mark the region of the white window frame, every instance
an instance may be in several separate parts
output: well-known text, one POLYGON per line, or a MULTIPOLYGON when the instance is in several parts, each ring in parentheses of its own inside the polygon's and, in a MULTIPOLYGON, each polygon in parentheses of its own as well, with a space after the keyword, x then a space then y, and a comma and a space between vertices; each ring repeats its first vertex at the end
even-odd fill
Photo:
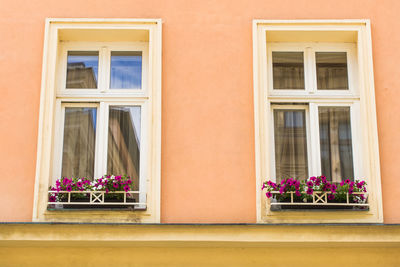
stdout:
POLYGON ((257 223, 325 223, 372 222, 377 223, 383 221, 379 155, 373 75, 371 35, 370 20, 253 20, 253 49, 255 132, 257 211, 257 223), (368 211, 321 211, 316 213, 312 211, 283 212, 271 211, 265 193, 260 189, 263 181, 275 179, 273 127, 273 111, 275 104, 290 105, 294 103, 303 103, 308 105, 309 115, 309 146, 309 175, 321 175, 320 156, 318 106, 350 106, 353 153, 353 161, 355 178, 366 179, 368 186, 370 207, 368 211), (304 51, 305 77, 305 90, 273 90, 271 51, 304 51), (317 90, 314 51, 332 52, 337 51, 347 51, 348 65, 349 90, 317 90))
POLYGON ((146 222, 155 223, 160 222, 161 133, 161 29, 162 23, 160 19, 47 19, 46 23, 43 62, 37 160, 33 221, 88 222, 146 222), (64 117, 65 106, 92 106, 97 107, 96 143, 95 177, 104 175, 107 170, 108 111, 110 106, 141 106, 140 175, 140 202, 146 202, 146 209, 131 211, 110 211, 100 210, 86 211, 72 210, 67 212, 47 210, 48 198, 48 187, 61 175, 64 117), (67 51, 94 51, 99 51, 98 82, 98 89, 66 89, 67 51), (109 89, 110 77, 111 51, 142 51, 142 89, 109 89), (65 30, 65 36, 72 36, 70 41, 58 39, 65 30), (99 43, 98 39, 108 39, 99 43), (132 41, 135 37, 139 41, 132 41))

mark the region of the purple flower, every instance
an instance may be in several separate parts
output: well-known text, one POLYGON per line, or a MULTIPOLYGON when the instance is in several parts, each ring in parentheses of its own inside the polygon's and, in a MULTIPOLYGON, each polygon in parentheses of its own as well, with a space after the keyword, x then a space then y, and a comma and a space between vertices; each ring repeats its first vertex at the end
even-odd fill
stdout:
POLYGON ((311 181, 307 181, 306 184, 308 187, 312 187, 313 186, 313 182, 311 181))
POLYGON ((327 198, 328 196, 328 200, 334 200, 335 199, 335 195, 333 194, 328 194, 327 198))
POLYGON ((340 186, 344 186, 345 182, 346 181, 342 181, 340 184, 340 186))
POLYGON ((267 193, 266 191, 266 196, 267 198, 271 198, 272 194, 272 193, 268 191, 267 193))
POLYGON ((113 185, 114 188, 118 188, 119 186, 120 185, 116 182, 114 182, 113 185))
POLYGON ((325 186, 326 190, 328 190, 332 188, 332 185, 328 182, 325 186))
POLYGON ((313 189, 312 188, 308 188, 306 192, 308 195, 312 195, 313 193, 313 189))
POLYGON ((356 184, 358 189, 361 189, 363 185, 360 181, 359 183, 356 184))
POLYGON ((63 181, 63 185, 67 185, 70 184, 71 181, 67 178, 64 178, 63 181))
POLYGON ((83 183, 78 181, 76 184, 77 187, 82 187, 83 185, 83 183))
POLYGON ((301 195, 301 194, 297 189, 295 192, 296 196, 300 197, 301 195))
POLYGON ((105 189, 106 193, 106 195, 109 191, 109 189, 108 188, 105 189))
POLYGON ((61 184, 58 178, 56 181, 56 186, 60 186, 61 184))
POLYGON ((281 182, 281 185, 284 185, 286 181, 284 178, 281 182))
POLYGON ((115 180, 120 181, 121 180, 121 176, 115 176, 115 180))
POLYGON ((310 177, 311 182, 312 181, 315 181, 317 179, 314 175, 313 177, 310 177))
POLYGON ((321 176, 321 179, 322 183, 327 183, 327 180, 325 176, 321 176))
POLYGON ((125 192, 128 192, 130 189, 131 188, 127 185, 125 185, 123 189, 124 189, 125 192))
POLYGON ((72 187, 69 185, 66 186, 66 191, 71 192, 72 191, 72 187))
POLYGON ((364 195, 365 194, 361 194, 360 196, 362 200, 365 200, 366 199, 364 195))
POLYGON ((56 197, 54 196, 50 196, 49 198, 49 202, 55 202, 56 201, 56 197))
POLYGON ((351 194, 353 194, 354 190, 353 192, 353 188, 349 188, 349 189, 348 193, 351 194))
POLYGON ((348 179, 347 178, 344 182, 347 184, 350 184, 351 181, 348 179))

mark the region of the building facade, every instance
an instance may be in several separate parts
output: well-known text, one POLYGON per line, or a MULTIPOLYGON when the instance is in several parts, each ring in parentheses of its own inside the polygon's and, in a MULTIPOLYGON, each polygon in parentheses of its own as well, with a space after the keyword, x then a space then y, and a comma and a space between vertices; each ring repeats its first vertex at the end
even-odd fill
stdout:
POLYGON ((397 203, 400 183, 396 177, 399 156, 397 86, 400 33, 397 15, 400 5, 395 1, 176 1, 79 1, 3 2, 0 46, 1 91, 1 165, 0 266, 110 266, 313 266, 326 265, 400 266, 400 213, 397 203))

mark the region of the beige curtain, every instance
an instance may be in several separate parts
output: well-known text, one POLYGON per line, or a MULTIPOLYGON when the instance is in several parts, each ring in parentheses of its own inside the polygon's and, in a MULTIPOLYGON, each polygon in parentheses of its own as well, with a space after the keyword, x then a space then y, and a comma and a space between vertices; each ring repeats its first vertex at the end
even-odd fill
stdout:
POLYGON ((304 79, 304 65, 303 52, 272 52, 273 68, 273 85, 274 89, 292 89, 296 90, 305 88, 304 79))
POLYGON ((129 107, 115 106, 110 108, 109 115, 109 126, 108 149, 107 172, 108 174, 119 175, 128 175, 134 180, 134 190, 139 190, 140 156, 140 107, 136 106, 129 107))
POLYGON ((278 182, 285 178, 292 178, 303 179, 307 178, 308 174, 307 145, 305 118, 305 110, 274 110, 274 120, 275 154, 275 158, 276 178, 278 182))
POLYGON ((95 147, 96 125, 96 108, 74 107, 66 107, 65 110, 64 135, 63 146, 62 171, 62 177, 66 177, 70 178, 75 177, 83 177, 92 179, 94 174, 94 161, 95 147))
POLYGON ((321 153, 321 160, 322 174, 326 176, 331 182, 339 182, 343 179, 348 179, 352 180, 354 176, 353 169, 352 141, 350 119, 350 107, 320 107, 319 110, 320 145, 321 153))
POLYGON ((316 59, 317 81, 317 85, 319 90, 344 90, 348 89, 347 59, 346 52, 316 52, 316 59))

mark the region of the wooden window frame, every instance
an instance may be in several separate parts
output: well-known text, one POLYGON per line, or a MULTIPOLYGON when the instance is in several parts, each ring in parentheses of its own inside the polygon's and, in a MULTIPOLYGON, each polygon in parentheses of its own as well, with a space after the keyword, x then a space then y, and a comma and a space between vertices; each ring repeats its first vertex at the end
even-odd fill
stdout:
POLYGON ((347 223, 351 222, 376 223, 383 222, 381 183, 374 87, 372 58, 371 31, 369 20, 253 20, 253 46, 255 129, 257 212, 257 223, 347 223), (309 139, 311 148, 309 162, 309 174, 320 175, 319 140, 318 121, 318 106, 349 106, 351 110, 351 123, 354 157, 353 155, 355 178, 365 178, 368 185, 370 207, 368 211, 323 211, 315 212, 311 210, 305 211, 271 211, 264 193, 261 189, 262 181, 274 179, 274 163, 273 120, 272 111, 275 104, 294 104, 304 103, 308 105, 310 122, 309 139), (271 50, 296 51, 287 49, 291 47, 305 53, 305 84, 306 90, 273 90, 271 50), (315 61, 313 57, 313 51, 347 51, 348 61, 349 90, 316 90, 316 74, 310 74, 315 68, 315 61))
POLYGON ((148 222, 155 223, 160 222, 160 190, 161 146, 161 29, 162 23, 160 19, 47 19, 46 23, 43 62, 37 160, 33 217, 33 221, 60 222, 148 222), (145 199, 147 204, 145 210, 132 211, 102 210, 97 209, 84 211, 72 210, 65 211, 61 210, 52 211, 47 209, 48 199, 47 189, 61 173, 62 138, 63 134, 63 112, 66 106, 96 106, 98 122, 96 136, 96 143, 95 176, 105 174, 107 161, 107 134, 109 106, 141 106, 141 125, 140 186, 144 193, 140 195, 141 200, 145 199), (98 89, 66 89, 66 80, 67 51, 88 51, 99 50, 98 89), (109 89, 111 51, 142 51, 142 89, 109 89), (65 31, 73 40, 61 40, 60 36, 65 31), (144 32, 148 39, 143 41, 144 32), (101 42, 96 39, 108 39, 101 42), (142 40, 135 41, 139 36, 142 40))

